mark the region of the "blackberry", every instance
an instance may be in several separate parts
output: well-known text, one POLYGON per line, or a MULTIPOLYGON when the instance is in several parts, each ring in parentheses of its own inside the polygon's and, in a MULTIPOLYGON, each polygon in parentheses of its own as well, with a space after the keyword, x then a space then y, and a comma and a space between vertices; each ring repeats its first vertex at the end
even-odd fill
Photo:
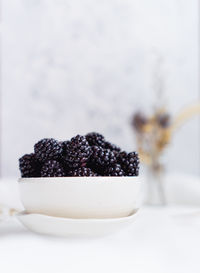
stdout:
POLYGON ((61 177, 65 176, 65 172, 62 166, 58 161, 54 160, 49 160, 47 161, 46 161, 42 167, 41 172, 41 177, 61 177))
POLYGON ((77 136, 71 139, 71 141, 66 144, 66 154, 64 155, 64 159, 69 167, 71 168, 75 168, 82 167, 86 166, 87 162, 90 157, 92 153, 92 150, 88 142, 84 136, 77 135, 77 136))
POLYGON ((104 139, 103 135, 100 134, 95 132, 91 132, 93 133, 88 133, 86 136, 86 138, 90 146, 97 146, 104 147, 105 145, 105 137, 104 139))
POLYGON ((124 176, 125 174, 120 164, 116 164, 112 166, 111 166, 106 169, 105 174, 109 176, 124 176))
POLYGON ((22 157, 19 160, 19 168, 21 172, 21 177, 38 177, 39 175, 39 165, 36 159, 34 154, 32 153, 30 154, 26 154, 22 157))
POLYGON ((92 147, 93 152, 90 159, 90 163, 95 169, 99 169, 100 173, 101 171, 101 170, 116 163, 116 157, 114 152, 109 150, 110 149, 105 149, 101 147, 95 146, 92 147))
POLYGON ((112 151, 120 152, 121 150, 119 147, 114 144, 113 144, 109 142, 105 142, 105 147, 106 149, 110 149, 112 151))
POLYGON ((80 176, 78 177, 83 176, 97 176, 97 174, 95 174, 90 168, 84 167, 83 167, 76 169, 72 170, 67 174, 70 176, 80 176))
POLYGON ((125 175, 128 176, 138 176, 139 174, 139 158, 137 153, 135 152, 128 153, 124 152, 120 152, 118 156, 118 161, 124 171, 125 175))
POLYGON ((59 143, 62 145, 62 154, 65 155, 66 154, 66 150, 68 145, 70 142, 71 141, 63 141, 59 143))
MULTIPOLYGON (((74 137, 69 141, 64 141, 60 142, 52 138, 44 138, 34 145, 34 154, 27 154, 19 159, 19 166, 22 177, 52 177, 75 176, 137 176, 139 173, 139 161, 137 153, 131 153, 121 152, 121 149, 115 145, 105 140, 105 138, 99 133, 92 132, 87 134, 86 136, 82 136, 78 135, 74 137)), ((163 127, 166 125, 166 117, 159 120, 163 127)))
POLYGON ((39 142, 35 144, 34 149, 36 158, 40 161, 43 162, 47 160, 56 159, 60 158, 63 150, 62 147, 62 143, 61 143, 56 140, 52 138, 46 138, 39 141, 39 142))

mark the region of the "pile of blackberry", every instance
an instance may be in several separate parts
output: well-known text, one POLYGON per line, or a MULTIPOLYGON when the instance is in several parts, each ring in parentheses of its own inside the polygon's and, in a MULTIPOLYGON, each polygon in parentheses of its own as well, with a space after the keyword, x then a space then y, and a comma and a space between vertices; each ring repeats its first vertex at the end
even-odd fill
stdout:
POLYGON ((67 141, 58 141, 52 138, 46 138, 41 140, 34 145, 34 153, 26 154, 19 159, 19 167, 22 177, 53 177, 82 176, 139 176, 139 161, 138 154, 135 152, 128 153, 122 150, 117 146, 105 140, 105 139, 101 134, 93 132, 84 136, 78 135, 67 141))

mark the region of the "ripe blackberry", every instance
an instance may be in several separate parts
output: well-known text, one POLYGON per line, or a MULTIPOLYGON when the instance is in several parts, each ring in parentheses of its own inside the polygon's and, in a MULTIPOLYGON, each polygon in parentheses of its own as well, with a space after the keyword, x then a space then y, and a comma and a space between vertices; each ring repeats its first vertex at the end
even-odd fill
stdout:
POLYGON ((19 168, 21 172, 21 177, 38 177, 39 175, 39 165, 36 159, 34 154, 32 153, 30 154, 26 154, 22 157, 19 160, 19 168))
POLYGON ((101 147, 95 146, 92 147, 92 148, 92 152, 93 151, 90 159, 90 163, 95 169, 99 169, 100 173, 101 172, 103 168, 104 169, 116 163, 116 157, 114 152, 109 150, 110 149, 105 149, 101 147))
POLYGON ((126 176, 138 176, 139 174, 139 158, 137 153, 135 152, 128 153, 124 152, 120 152, 118 156, 118 161, 124 171, 126 176))
POLYGON ((41 177, 61 177, 65 176, 65 172, 62 166, 58 161, 54 160, 49 160, 47 161, 46 161, 42 167, 41 172, 41 177))
POLYGON ((72 170, 67 174, 70 176, 80 176, 78 177, 83 176, 97 176, 97 174, 95 174, 90 168, 84 167, 83 167, 76 169, 72 170))
POLYGON ((39 142, 35 144, 34 149, 36 158, 40 161, 43 162, 47 160, 56 159, 60 158, 62 153, 62 144, 56 140, 52 138, 46 138, 39 141, 39 142))
POLYGON ((113 144, 109 142, 105 142, 105 147, 106 149, 110 149, 112 151, 120 152, 121 150, 119 147, 114 144, 113 144))
POLYGON ((115 164, 115 165, 108 167, 105 172, 105 175, 112 176, 124 176, 125 174, 120 164, 115 164))
POLYGON ((103 135, 100 134, 95 132, 91 132, 93 133, 88 133, 86 136, 86 138, 90 146, 97 146, 104 147, 105 145, 105 137, 104 139, 103 135))
POLYGON ((92 153, 92 150, 88 142, 84 136, 77 135, 77 136, 72 138, 70 142, 66 144, 66 154, 64 155, 64 159, 69 167, 71 168, 75 168, 82 167, 86 166, 86 164, 92 153))
POLYGON ((66 153, 66 150, 68 145, 70 142, 71 141, 64 141, 60 142, 62 146, 62 151, 63 157, 66 153))

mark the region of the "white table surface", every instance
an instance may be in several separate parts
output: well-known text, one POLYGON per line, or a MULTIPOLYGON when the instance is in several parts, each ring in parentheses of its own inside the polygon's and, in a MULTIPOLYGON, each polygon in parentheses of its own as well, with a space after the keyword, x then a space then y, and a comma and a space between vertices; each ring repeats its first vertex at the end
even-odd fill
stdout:
POLYGON ((36 273, 45 272, 56 272, 60 273, 65 272, 85 272, 90 273, 101 272, 148 273, 200 273, 200 208, 196 207, 190 207, 170 206, 165 208, 159 207, 142 207, 135 222, 126 229, 116 234, 101 238, 89 238, 79 239, 52 237, 34 234, 27 230, 15 219, 0 223, 0 273, 13 272, 11 273, 20 272, 36 273))

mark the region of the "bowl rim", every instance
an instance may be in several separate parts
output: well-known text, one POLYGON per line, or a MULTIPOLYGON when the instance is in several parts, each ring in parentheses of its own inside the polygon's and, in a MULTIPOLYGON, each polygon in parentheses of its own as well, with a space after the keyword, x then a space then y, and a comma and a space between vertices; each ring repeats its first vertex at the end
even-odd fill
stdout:
POLYGON ((42 177, 18 178, 18 183, 38 183, 42 181, 44 183, 51 183, 51 182, 55 183, 55 179, 57 184, 57 182, 68 183, 73 181, 71 180, 74 180, 73 183, 80 182, 80 180, 88 180, 83 182, 85 183, 86 182, 90 182, 94 183, 96 182, 100 183, 98 180, 107 180, 105 181, 101 181, 101 183, 109 183, 114 182, 114 183, 119 182, 125 183, 125 181, 120 181, 122 180, 126 180, 126 182, 136 183, 140 183, 140 177, 138 176, 93 176, 89 177, 86 176, 82 177, 42 177), (117 180, 118 181, 113 181, 113 179, 117 180), (137 180, 135 181, 131 180, 133 179, 137 180))

